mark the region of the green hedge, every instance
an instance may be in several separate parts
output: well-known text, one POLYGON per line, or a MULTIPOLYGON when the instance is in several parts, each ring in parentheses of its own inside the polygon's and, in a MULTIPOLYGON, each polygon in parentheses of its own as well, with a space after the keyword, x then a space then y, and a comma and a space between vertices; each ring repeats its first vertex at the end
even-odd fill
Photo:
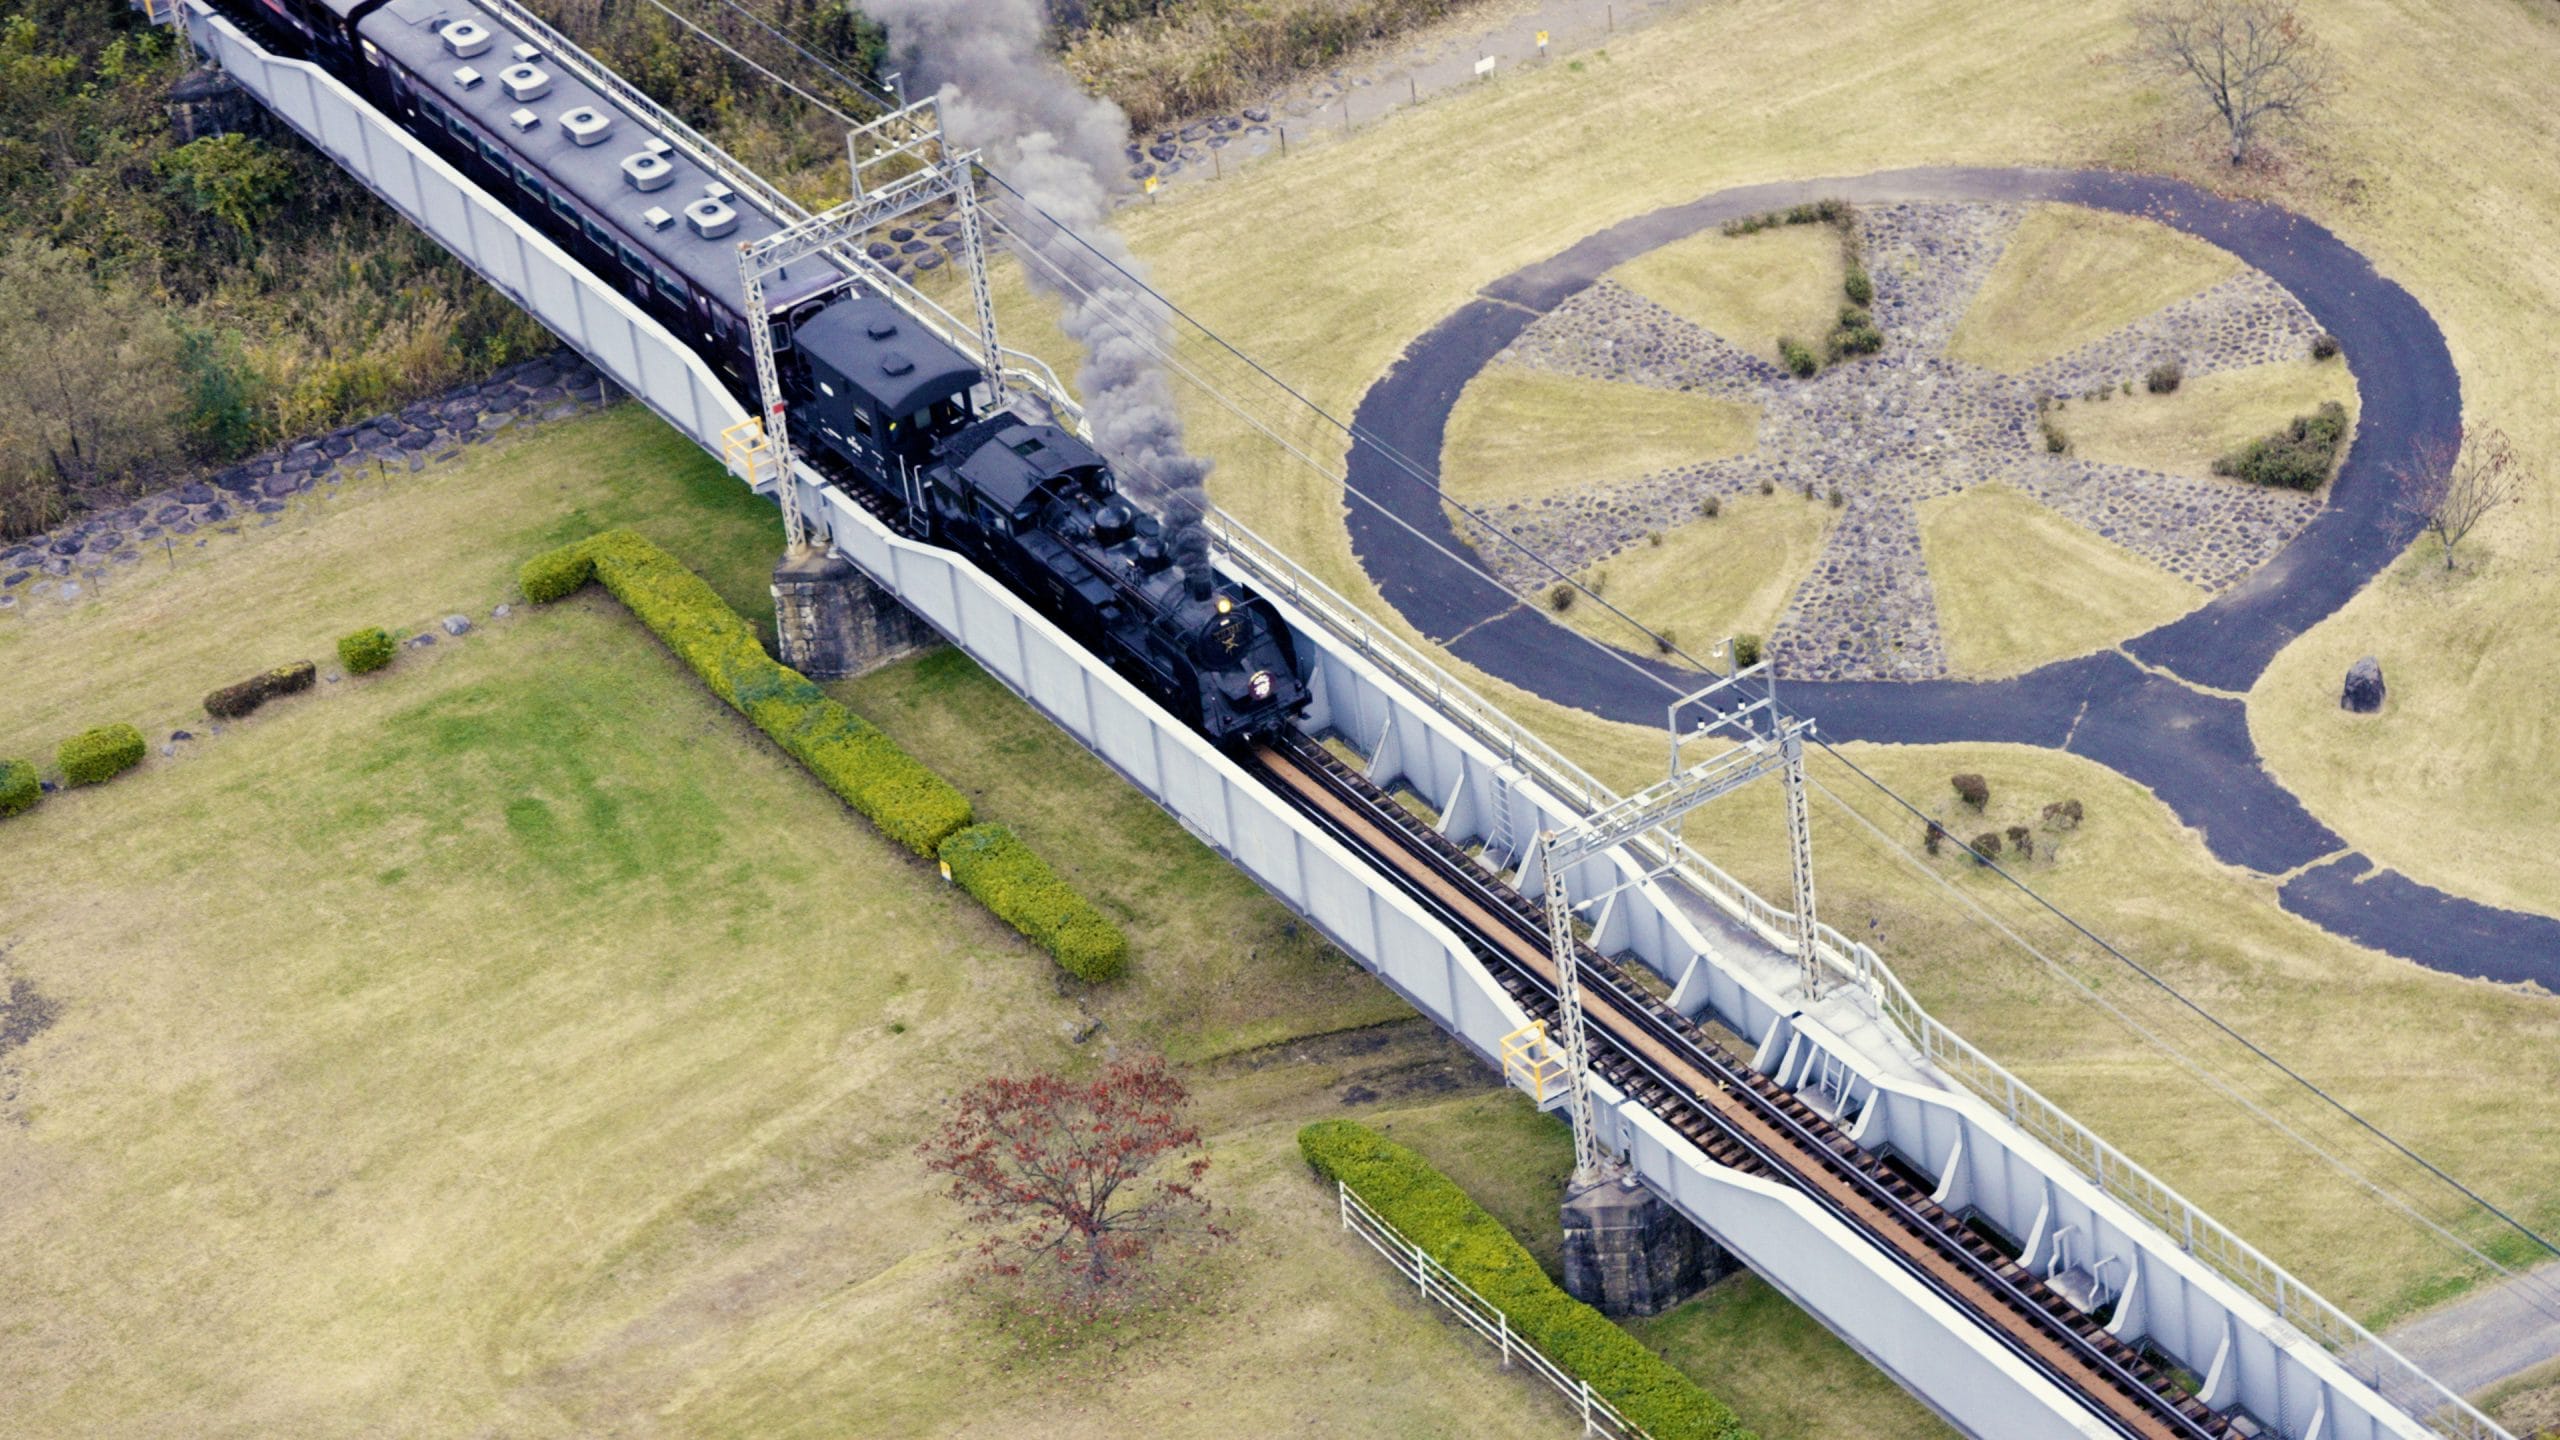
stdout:
POLYGON ((1313 1123, 1299 1131, 1300 1151, 1318 1173, 1348 1185, 1379 1214, 1508 1316, 1514 1329, 1659 1440, 1749 1440, 1750 1434, 1729 1409, 1618 1326, 1558 1288, 1512 1235, 1459 1188, 1412 1151, 1357 1122, 1336 1120, 1313 1123))
POLYGON ((1060 878, 1007 827, 982 823, 957 832, 943 842, 938 852, 952 879, 999 917, 1049 952, 1063 969, 1085 981, 1098 982, 1116 978, 1125 967, 1129 947, 1125 933, 1060 878))
POLYGON ((350 675, 363 674, 384 668, 391 663, 396 654, 396 643, 391 635, 380 627, 370 627, 342 637, 337 643, 337 651, 341 664, 350 675))
POLYGON ((116 724, 92 728, 62 743, 56 756, 67 783, 75 786, 105 782, 142 761, 147 745, 141 733, 131 724, 116 724))
POLYGON ((631 531, 615 530, 536 557, 523 567, 519 579, 529 599, 546 602, 563 598, 590 577, 599 580, 711 688, 889 837, 922 856, 933 857, 943 841, 975 818, 967 798, 809 680, 766 655, 751 625, 683 564, 631 531))
POLYGON ((36 766, 24 760, 0 760, 0 818, 16 815, 34 807, 43 796, 36 766))

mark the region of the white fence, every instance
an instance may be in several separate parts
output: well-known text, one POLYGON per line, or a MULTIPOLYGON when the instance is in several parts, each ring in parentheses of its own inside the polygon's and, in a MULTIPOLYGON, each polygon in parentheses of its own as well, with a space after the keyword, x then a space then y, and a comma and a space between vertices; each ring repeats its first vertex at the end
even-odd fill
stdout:
POLYGON ((1419 1294, 1449 1310, 1462 1324, 1499 1350, 1502 1366, 1509 1369, 1517 1360, 1562 1393, 1578 1412, 1585 1436, 1623 1437, 1627 1440, 1651 1440, 1650 1434, 1631 1422, 1592 1390, 1588 1382, 1575 1377, 1511 1329, 1506 1313, 1494 1306, 1374 1211, 1346 1183, 1336 1182, 1343 1227, 1364 1240, 1395 1267, 1400 1276, 1415 1283, 1419 1294))

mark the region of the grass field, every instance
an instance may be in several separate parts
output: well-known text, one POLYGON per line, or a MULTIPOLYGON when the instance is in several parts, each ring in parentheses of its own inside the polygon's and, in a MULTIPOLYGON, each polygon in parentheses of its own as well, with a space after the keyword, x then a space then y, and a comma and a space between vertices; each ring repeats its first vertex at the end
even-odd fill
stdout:
POLYGON ((2074 403, 2053 418, 2070 437, 2073 454, 2092 460, 2131 465, 2177 475, 2210 477, 2214 459, 2285 427, 2295 417, 2312 413, 2325 401, 2344 404, 2352 420, 2358 408, 2354 377, 2344 364, 2301 359, 2188 378, 2174 392, 2157 396, 2138 385, 2133 393, 2097 403, 2074 403))
MULTIPOLYGON (((1811 568, 1838 510, 1783 490, 1775 495, 1726 497, 1716 518, 1700 518, 1662 533, 1661 545, 1640 542, 1577 577, 1586 585, 1596 584, 1609 603, 1694 655, 1704 657, 1726 637, 1744 632, 1770 638, 1791 594, 1811 568)), ((1573 606, 1558 617, 1576 628, 1614 645, 1651 651, 1653 646, 1605 608, 1585 603, 1573 606)))
POLYGON ((1671 468, 1743 454, 1757 442, 1758 407, 1707 396, 1556 374, 1510 365, 1490 365, 1469 382, 1451 413, 1439 471, 1443 495, 1470 507, 1570 493, 1621 483, 1671 468))
POLYGON ((1938 617, 1949 660, 1959 675, 2003 676, 2107 646, 2182 615, 2208 599, 2204 591, 2058 515, 2030 497, 1995 482, 1923 503, 1921 510, 1922 549, 1937 596, 1938 617))
MULTIPOLYGON (((1128 981, 1088 993, 807 780, 599 593, 495 622, 518 556, 599 524, 638 524, 758 614, 773 516, 635 408, 560 425, 427 478, 384 482, 8 628, 11 663, 55 694, 12 688, 0 738, 50 730, 78 711, 90 659, 118 712, 187 723, 208 738, 8 823, 12 881, 0 899, 0 975, 34 982, 60 1019, 0 1059, 0 1385, 12 1435, 305 1433, 1217 1435, 1312 1427, 1353 1435, 1549 1435, 1566 1411, 1410 1298, 1338 1224, 1294 1150, 1297 1125, 1345 1110, 1435 1136, 1553 1252, 1557 1132, 1455 1047, 961 657, 940 651, 839 690, 1042 848, 1137 935, 1128 981), (995 1067, 1065 1064, 1158 1048, 1184 1066, 1214 1158, 1211 1187, 1238 1239, 1201 1275, 1209 1299, 1062 1355, 1030 1341, 961 1290, 956 1214, 910 1157, 951 1091, 995 1067), (481 627, 212 733, 191 711, 199 680, 322 646, 348 612, 423 619, 460 608, 481 627)), ((1714 1358, 1725 1367, 1851 1366, 1864 1383, 1841 1403, 1882 1415, 1912 1404, 1800 1313, 1786 1308, 1714 1358)))
POLYGON ((1949 346, 1951 356, 2008 373, 2021 373, 2238 273, 2242 267, 2229 253, 2152 221, 2070 205, 2050 204, 2035 206, 2023 220, 1956 329, 1949 346))
POLYGON ((1664 246, 1617 267, 1609 277, 1711 331, 1741 349, 1774 364, 1783 363, 1777 342, 1784 335, 1818 347, 1846 300, 1842 287, 1846 268, 1839 232, 1827 224, 1781 225, 1746 235, 1728 236, 1712 231, 1664 246))
MULTIPOLYGON (((2474 422, 2502 424, 2549 471, 2560 440, 2529 357, 2560 315, 2560 177, 2538 162, 2560 142, 2539 78, 2560 66, 2560 14, 2488 0, 2419 13, 2396 0, 2339 0, 2314 18, 2339 57, 2343 90, 2316 147, 2274 172, 2234 177, 2186 122, 2182 103, 2104 62, 2130 39, 2121 11, 2046 0, 1990 8, 1967 0, 1891 0, 1858 11, 1857 45, 1841 45, 1836 13, 1810 0, 1739 0, 1621 35, 1583 65, 1514 73, 1339 139, 1322 139, 1125 217, 1161 288, 1342 416, 1411 339, 1490 282, 1621 219, 1739 184, 1940 164, 2104 164, 2181 174, 2267 196, 2329 226, 2428 304, 2448 331, 2474 422)), ((2499 1096, 2560 1080, 2548 1001, 2412 972, 2283 916, 2265 882, 2219 867, 2162 808, 2097 765, 2042 755, 2058 788, 2122 796, 2123 831, 2078 842, 2104 883, 2056 867, 2072 909, 2494 1198, 2547 1221, 2559 1217, 2560 1135, 2517 1125, 2499 1096), (2471 1036, 2449 1076, 2437 1056, 2399 1050, 2405 1032, 2471 1036), (2524 1082, 2472 1064, 2493 1053, 2534 1071, 2524 1082)), ((2252 700, 2258 740, 2321 817, 2385 862, 2458 886, 2465 834, 2505 849, 2515 878, 2549 845, 2549 819, 2511 778, 2560 770, 2560 735, 2532 723, 2537 696, 2560 690, 2560 657, 2519 618, 2560 604, 2559 511, 2547 486, 2473 541, 2505 563, 2445 600, 2378 587, 2296 647, 2317 663, 2286 659, 2252 700), (2295 776, 2270 732, 2303 730, 2330 705, 2344 661, 2395 636, 2432 657, 2480 649, 2487 664, 2445 672, 2427 724, 2388 726, 2354 777, 2295 776), (2442 755, 2446 786, 2375 786, 2373 774, 2415 774, 2442 755)), ((2265 1144, 2218 1131, 2227 1107, 2104 1026, 2084 1058, 2056 1047, 2052 995, 2009 980, 1997 936, 1921 923, 1887 866, 1856 842, 1826 862, 1825 895, 1851 925, 1887 914, 1886 947, 1933 1006, 2343 1300, 2376 1315, 2428 1292, 2433 1259, 2377 1239, 2367 1206, 2276 1165, 2232 1164, 2265 1144)), ((1348 550, 1339 484, 1204 402, 1189 407, 1195 435, 1220 457, 1218 500, 1346 593, 1376 599, 1348 550)), ((1657 777, 1659 736, 1606 724, 1477 677, 1486 693, 1620 783, 1657 777)), ((1294 445, 1338 462, 1340 432, 1273 409, 1269 423, 1294 445)), ((1953 746, 1908 757, 1920 784, 1984 764, 1980 750, 1953 746)), ((1710 852, 1748 869, 1764 854, 1739 834, 1710 852)), ((1754 875, 1783 891, 1783 869, 1754 875)))

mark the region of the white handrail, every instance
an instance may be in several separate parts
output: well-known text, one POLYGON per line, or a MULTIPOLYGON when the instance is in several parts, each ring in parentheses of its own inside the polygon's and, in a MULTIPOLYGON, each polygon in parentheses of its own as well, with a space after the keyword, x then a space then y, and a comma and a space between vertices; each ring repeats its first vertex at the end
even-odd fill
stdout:
POLYGON ((1585 1436, 1612 1436, 1627 1440, 1653 1440, 1649 1433, 1629 1420, 1602 1396, 1511 1328, 1508 1316, 1381 1216, 1344 1182, 1336 1181, 1343 1228, 1359 1236, 1416 1285, 1419 1293, 1449 1310, 1471 1331, 1500 1349, 1504 1368, 1519 1360, 1575 1404, 1585 1436))

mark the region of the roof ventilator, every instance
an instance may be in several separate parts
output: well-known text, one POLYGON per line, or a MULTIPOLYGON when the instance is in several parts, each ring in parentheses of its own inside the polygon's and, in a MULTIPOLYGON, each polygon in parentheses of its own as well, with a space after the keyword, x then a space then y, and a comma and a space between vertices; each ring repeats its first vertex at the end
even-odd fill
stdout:
POLYGON ((698 237, 708 240, 724 237, 736 229, 739 217, 734 209, 721 201, 705 197, 688 204, 684 209, 685 216, 698 237))
POLYGON ((512 127, 519 132, 528 132, 539 125, 541 119, 532 109, 520 107, 511 112, 508 119, 512 127))
POLYGON ((574 143, 580 146, 591 146, 601 142, 611 133, 612 118, 592 105, 583 105, 564 112, 558 117, 558 124, 574 143))
POLYGON ((735 193, 732 188, 718 181, 712 181, 705 184, 705 192, 710 198, 724 202, 732 198, 735 193))
POLYGON ((879 362, 881 371, 887 376, 898 377, 912 373, 915 368, 914 362, 902 352, 892 351, 883 354, 879 362))
POLYGON ((551 80, 547 73, 532 64, 518 63, 501 72, 500 79, 510 96, 519 103, 527 102, 547 94, 551 87, 551 80))
POLYGON ((456 69, 452 78, 458 88, 467 91, 471 90, 483 81, 484 76, 474 68, 466 66, 456 69))
POLYGON ((518 43, 512 49, 512 53, 515 59, 521 62, 529 62, 539 57, 540 53, 539 49, 530 43, 518 43))
POLYGON ((494 44, 494 36, 486 27, 473 20, 464 19, 452 22, 442 29, 441 36, 448 51, 458 58, 471 58, 486 52, 494 44))
POLYGON ((869 320, 866 325, 866 332, 869 338, 875 341, 884 341, 898 334, 898 327, 895 322, 884 317, 876 317, 869 320))
POLYGON ((641 219, 653 231, 663 231, 673 223, 674 217, 665 208, 653 206, 643 212, 641 219))
POLYGON ((674 177, 673 166, 661 155, 643 150, 626 157, 620 164, 629 184, 636 189, 645 192, 661 189, 670 184, 674 177))

